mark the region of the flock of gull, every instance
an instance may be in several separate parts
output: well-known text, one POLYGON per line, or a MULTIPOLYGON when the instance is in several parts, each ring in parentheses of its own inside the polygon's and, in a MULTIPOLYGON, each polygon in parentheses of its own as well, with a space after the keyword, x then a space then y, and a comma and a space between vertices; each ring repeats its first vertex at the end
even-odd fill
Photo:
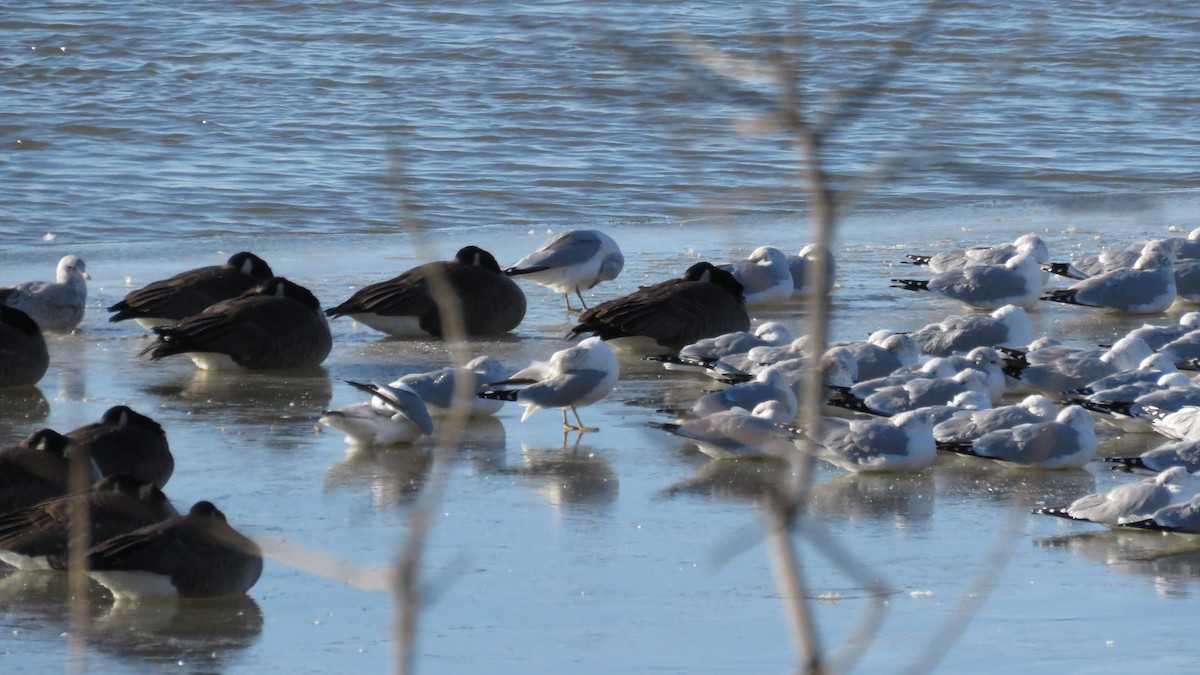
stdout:
MULTIPOLYGON (((805 451, 846 471, 913 472, 928 469, 943 452, 1030 469, 1077 469, 1098 460, 1147 478, 1037 513, 1118 527, 1200 534, 1200 464, 1200 344, 1200 312, 1185 313, 1176 323, 1143 326, 1107 346, 1077 346, 1034 334, 1029 312, 1045 302, 1066 303, 1090 310, 1155 315, 1178 302, 1200 302, 1200 232, 1070 261, 1053 260, 1042 239, 1028 234, 1010 243, 907 257, 921 278, 892 278, 893 287, 959 303, 971 311, 909 332, 878 331, 864 340, 832 344, 821 355, 814 375, 811 340, 774 321, 752 322, 752 310, 787 307, 796 298, 833 289, 836 263, 830 252, 810 244, 794 256, 767 245, 728 265, 696 262, 682 274, 588 308, 582 292, 619 276, 625 263, 616 241, 596 230, 563 233, 507 269, 481 247, 465 246, 450 260, 423 264, 385 281, 368 285, 327 310, 309 289, 274 274, 266 262, 249 252, 236 253, 225 264, 189 270, 130 292, 109 309, 111 322, 133 320, 155 334, 141 356, 154 360, 185 354, 201 369, 305 370, 321 365, 334 345, 327 320, 343 316, 389 336, 488 336, 512 332, 525 319, 526 298, 516 281, 526 279, 562 293, 568 313, 580 312, 567 337, 576 343, 511 374, 493 357, 482 354, 464 366, 406 375, 391 382, 347 382, 370 398, 323 414, 319 423, 341 431, 352 446, 408 444, 433 433, 445 414, 495 415, 507 401, 524 407, 523 421, 540 409, 560 409, 563 428, 589 432, 578 411, 605 398, 620 379, 620 352, 630 352, 714 384, 690 406, 658 411, 664 418, 649 425, 686 440, 717 460, 779 458, 805 451), (1097 424, 1170 440, 1136 457, 1104 457, 1096 433, 1097 424), (811 376, 823 378, 826 415, 814 426, 798 425, 799 393, 811 376), (1051 276, 1065 277, 1068 288, 1050 288, 1051 276)), ((84 551, 83 567, 118 598, 169 595, 201 597, 246 593, 262 574, 262 552, 206 500, 180 515, 161 491, 175 467, 162 427, 126 406, 116 406, 97 423, 63 434, 45 428, 0 453, 0 560, 18 568, 66 569, 72 548, 84 551), (72 541, 71 520, 86 513, 87 531, 72 541)), ((56 282, 29 282, 0 289, 0 387, 30 387, 39 381, 50 364, 43 331, 71 332, 83 318, 88 274, 83 260, 73 255, 60 260, 56 282)))

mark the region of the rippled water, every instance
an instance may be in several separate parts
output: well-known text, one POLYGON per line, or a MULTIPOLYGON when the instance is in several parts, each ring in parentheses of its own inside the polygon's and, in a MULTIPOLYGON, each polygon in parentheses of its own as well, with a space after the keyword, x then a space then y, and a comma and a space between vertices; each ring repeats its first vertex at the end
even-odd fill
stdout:
MULTIPOLYGON (((180 504, 211 498, 241 529, 379 566, 395 555, 411 503, 430 467, 423 448, 349 454, 338 434, 313 432, 319 412, 360 398, 341 379, 386 379, 446 361, 436 342, 388 340, 339 320, 325 376, 300 381, 267 375, 208 376, 179 360, 151 364, 135 358, 146 342, 135 327, 107 324, 102 310, 131 288, 248 248, 331 304, 361 285, 476 242, 510 263, 542 242, 548 230, 603 225, 623 246, 629 262, 622 278, 592 295, 604 299, 680 271, 697 258, 728 260, 763 242, 797 250, 804 241, 794 153, 779 135, 743 135, 733 129, 773 106, 771 88, 722 79, 687 59, 685 45, 698 42, 749 58, 804 25, 802 89, 817 107, 888 54, 915 8, 907 3, 755 4, 750 10, 705 3, 541 3, 516 6, 480 1, 428 4, 256 2, 227 6, 83 3, 0 9, 6 39, 0 54, 0 284, 48 276, 59 255, 82 254, 94 278, 82 333, 51 340, 53 362, 35 400, 3 401, 0 424, 5 444, 43 425, 66 430, 92 421, 111 404, 126 403, 164 423, 178 459, 168 493, 180 504), (425 240, 400 226, 406 212, 433 226, 425 240)), ((913 329, 959 309, 886 288, 901 253, 1040 232, 1061 257, 1200 227, 1197 188, 1200 15, 1189 3, 963 3, 951 3, 880 101, 828 142, 834 171, 855 174, 900 151, 909 161, 871 192, 839 233, 835 337, 856 338, 879 327, 913 329)), ((785 625, 763 547, 751 536, 762 475, 715 466, 643 425, 663 401, 685 401, 706 386, 627 359, 619 390, 585 417, 603 431, 564 445, 554 412, 520 423, 516 410, 472 425, 452 472, 429 557, 428 575, 438 595, 424 616, 417 663, 431 672, 783 671, 792 663, 785 625)), ((1032 503, 1057 503, 1123 480, 1100 470, 1046 474, 1009 472, 959 459, 910 478, 851 476, 823 468, 814 497, 814 518, 897 592, 864 663, 871 670, 907 665, 946 624, 961 624, 980 569, 995 586, 947 656, 946 671, 1002 671, 1015 662, 1039 671, 1191 670, 1192 603, 1200 568, 1196 542, 1063 526, 1027 515, 1032 503), (1008 545, 1015 553, 1002 570, 982 566, 990 551, 1008 545)), ((384 671, 391 660, 389 599, 272 560, 248 600, 199 606, 115 606, 95 587, 89 593, 88 672, 384 671)), ((63 668, 67 625, 61 579, 0 577, 0 671, 63 668)), ((829 645, 848 635, 866 602, 865 586, 804 544, 818 623, 829 645)), ((475 344, 515 368, 560 348, 567 326, 555 294, 530 286, 530 314, 515 340, 475 344)), ((1108 341, 1143 318, 1102 317, 1054 306, 1034 315, 1036 329, 1082 343, 1108 341)), ((1122 452, 1155 440, 1107 435, 1105 452, 1122 452)), ((792 309, 758 316, 801 323, 792 309)))
MULTIPOLYGON (((1 227, 22 242, 50 231, 90 241, 259 231, 322 234, 393 229, 397 222, 397 185, 417 216, 435 226, 546 223, 654 222, 711 211, 782 215, 804 208, 793 186, 795 155, 780 135, 745 136, 730 132, 738 121, 773 108, 774 89, 718 77, 686 57, 687 39, 750 58, 774 49, 799 26, 809 38, 794 48, 805 101, 817 110, 887 57, 916 11, 911 3, 756 4, 746 9, 690 2, 544 3, 520 5, 471 0, 424 5, 365 2, 307 3, 275 2, 195 7, 160 3, 68 4, 0 9, 7 39, 0 55, 0 130, 6 155, 0 162, 1 227)), ((869 111, 828 140, 834 172, 859 172, 899 152, 908 159, 898 176, 870 194, 863 208, 888 209, 1062 194, 1156 193, 1197 188, 1200 84, 1192 74, 1200 45, 1200 17, 1191 3, 1031 3, 954 2, 869 111)))

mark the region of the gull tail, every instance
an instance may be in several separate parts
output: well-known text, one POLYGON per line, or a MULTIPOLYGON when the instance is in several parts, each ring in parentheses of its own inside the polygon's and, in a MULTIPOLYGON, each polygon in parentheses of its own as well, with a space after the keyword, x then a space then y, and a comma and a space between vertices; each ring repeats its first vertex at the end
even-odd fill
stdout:
POLYGON ((906 290, 917 292, 928 290, 929 280, 925 279, 891 279, 892 283, 890 287, 895 288, 900 288, 906 290))
POLYGON ((1131 471, 1135 469, 1140 469, 1151 470, 1140 457, 1113 457, 1101 459, 1103 462, 1116 465, 1109 468, 1115 471, 1131 471))

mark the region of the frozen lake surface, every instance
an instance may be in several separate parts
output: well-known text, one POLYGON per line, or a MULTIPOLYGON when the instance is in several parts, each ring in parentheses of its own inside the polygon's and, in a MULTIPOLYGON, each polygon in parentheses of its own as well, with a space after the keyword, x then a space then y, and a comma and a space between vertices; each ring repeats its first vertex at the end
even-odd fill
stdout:
MULTIPOLYGON (((469 426, 450 473, 424 570, 436 597, 422 616, 418 663, 425 672, 785 671, 793 659, 753 500, 763 489, 762 469, 709 461, 695 449, 646 426, 663 404, 688 402, 712 383, 624 356, 622 380, 608 398, 583 414, 601 432, 563 438, 557 412, 543 411, 522 424, 515 405, 469 426)), ((148 341, 137 326, 108 324, 102 308, 143 283, 247 249, 260 253, 278 272, 308 286, 329 306, 357 287, 473 243, 489 249, 506 265, 542 243, 548 233, 516 226, 432 231, 424 247, 403 233, 332 237, 206 238, 177 242, 67 247, 57 241, 0 256, 8 279, 40 277, 67 250, 82 253, 92 273, 88 314, 79 333, 51 338, 52 366, 40 386, 45 405, 8 401, 0 411, 0 427, 10 442, 46 425, 63 431, 95 420, 108 407, 123 402, 163 423, 178 462, 167 492, 181 506, 205 498, 217 504, 238 528, 369 566, 385 566, 398 551, 412 501, 428 473, 430 442, 372 452, 349 452, 339 433, 315 429, 321 411, 362 399, 343 379, 382 381, 448 362, 443 344, 422 340, 393 340, 343 319, 333 321, 335 348, 319 376, 299 378, 257 373, 203 373, 182 357, 153 363, 135 357, 148 341)), ((1187 618, 1200 569, 1200 540, 1120 532, 1029 515, 1036 505, 1059 504, 1130 479, 1099 467, 1063 472, 1016 471, 975 460, 940 457, 934 468, 911 477, 853 475, 822 465, 814 489, 811 524, 854 555, 863 573, 893 589, 878 636, 862 657, 866 670, 901 668, 946 641, 945 670, 1000 671, 1016 660, 1033 670, 1187 670, 1195 622, 1187 618), (997 551, 1012 553, 999 567, 992 561, 997 551)), ((249 599, 226 603, 114 606, 98 586, 89 593, 88 672, 155 671, 179 665, 186 672, 383 671, 391 664, 393 608, 387 593, 362 591, 272 559, 249 599)), ((920 271, 895 265, 906 252, 1012 239, 1029 230, 1045 236, 1056 258, 1198 226, 1193 202, 1167 199, 1157 211, 1121 221, 1052 208, 970 208, 851 218, 838 235, 839 285, 834 292, 834 338, 856 338, 878 328, 912 329, 960 311, 956 305, 887 288, 888 277, 920 271)), ((611 226, 629 261, 621 278, 591 292, 592 302, 680 272, 697 259, 732 260, 762 243, 798 250, 804 232, 790 221, 713 221, 659 227, 611 226)), ((1 579, 4 669, 62 668, 65 663, 66 591, 61 579, 12 574, 1 579)), ((820 633, 831 646, 848 636, 868 602, 868 589, 800 539, 820 633)), ((491 353, 515 369, 565 346, 561 296, 526 284, 531 312, 512 340, 472 342, 471 353, 491 353)), ((1036 331, 1081 344, 1104 342, 1144 320, 1054 305, 1033 313, 1036 331)), ((1104 432, 1103 452, 1117 454, 1148 448, 1160 438, 1104 432)), ((797 305, 754 314, 803 327, 797 305)), ((1175 320, 1180 307, 1152 321, 1175 320)))

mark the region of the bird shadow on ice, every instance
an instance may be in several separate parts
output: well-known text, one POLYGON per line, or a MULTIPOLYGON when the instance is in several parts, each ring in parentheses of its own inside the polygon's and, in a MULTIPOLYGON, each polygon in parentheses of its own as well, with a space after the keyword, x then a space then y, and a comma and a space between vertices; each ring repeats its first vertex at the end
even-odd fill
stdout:
POLYGON ((902 474, 862 472, 840 475, 814 485, 809 496, 809 513, 814 517, 831 522, 863 520, 875 522, 890 522, 901 528, 908 529, 927 526, 932 519, 934 508, 935 481, 931 469, 915 473, 902 474))
POLYGON ((721 499, 755 502, 780 498, 784 493, 789 475, 787 463, 781 459, 770 457, 742 457, 740 458, 712 459, 697 466, 692 476, 672 484, 657 494, 661 498, 672 498, 685 495, 721 499))
POLYGON ((949 457, 942 454, 934 465, 934 478, 938 497, 975 501, 1019 503, 1032 505, 1069 503, 1078 497, 1095 491, 1095 476, 1086 469, 1048 470, 1009 467, 993 460, 970 457, 949 457))
POLYGON ((1064 550, 1105 566, 1115 573, 1148 577, 1161 597, 1180 598, 1190 597, 1190 583, 1200 578, 1200 537, 1191 535, 1116 529, 1105 529, 1101 531, 1084 532, 1034 539, 1037 548, 1064 550))
POLYGON ((35 386, 0 389, 0 433, 4 433, 7 437, 26 436, 36 430, 36 426, 49 415, 50 406, 42 391, 35 386))

